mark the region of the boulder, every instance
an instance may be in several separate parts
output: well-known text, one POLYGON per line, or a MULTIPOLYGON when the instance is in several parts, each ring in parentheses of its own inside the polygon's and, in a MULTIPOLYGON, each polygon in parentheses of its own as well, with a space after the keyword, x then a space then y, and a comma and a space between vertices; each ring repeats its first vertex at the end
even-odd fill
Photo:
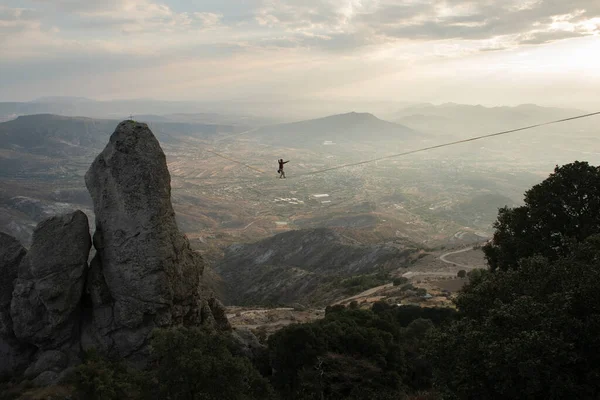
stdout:
POLYGON ((71 346, 78 341, 79 311, 85 280, 85 273, 91 245, 88 220, 83 212, 77 211, 73 213, 49 218, 41 222, 35 229, 30 250, 23 258, 19 266, 18 277, 15 281, 10 310, 15 336, 21 342, 32 344, 43 350, 71 346))
POLYGON ((0 379, 2 379, 13 376, 18 375, 24 371, 30 363, 37 349, 35 347, 20 343, 14 339, 8 339, 0 337, 0 379))
POLYGON ((30 362, 37 348, 20 343, 16 339, 13 330, 13 325, 10 310, 14 283, 18 276, 18 271, 20 263, 27 253, 24 247, 13 237, 4 233, 0 232, 0 378, 7 377, 22 372, 30 362))
POLYGON ((230 324, 226 315, 226 309, 222 303, 218 299, 214 297, 210 297, 207 302, 211 313, 213 317, 214 323, 216 328, 221 331, 227 331, 232 329, 231 324, 230 324))
POLYGON ((60 378, 60 374, 54 371, 45 371, 35 378, 33 381, 34 386, 41 387, 51 386, 59 383, 60 378))
POLYGON ((49 371, 57 373, 64 370, 68 365, 68 358, 66 354, 60 351, 54 350, 50 350, 41 354, 35 363, 31 364, 24 373, 24 377, 28 379, 33 379, 45 372, 49 371))
MULTIPOLYGON (((167 168, 166 157, 157 140, 146 124, 124 121, 118 125, 105 149, 98 155, 85 176, 86 185, 93 199, 96 225, 93 241, 96 252, 87 280, 86 296, 89 300, 90 315, 85 322, 82 343, 85 348, 96 347, 112 356, 130 358, 145 352, 148 337, 153 328, 177 325, 200 325, 203 321, 203 305, 208 303, 201 297, 200 284, 203 268, 203 259, 190 248, 189 241, 178 229, 171 201, 170 175, 167 168)), ((204 310, 204 320, 210 319, 204 310)))
POLYGON ((248 357, 261 374, 266 375, 272 374, 272 369, 270 364, 268 347, 260 343, 257 337, 248 328, 236 328, 232 330, 232 337, 236 346, 233 349, 234 353, 238 355, 248 357))
POLYGON ((237 351, 242 355, 247 357, 252 360, 256 358, 267 350, 267 347, 261 343, 251 330, 247 328, 237 328, 232 331, 232 337, 237 345, 237 351))

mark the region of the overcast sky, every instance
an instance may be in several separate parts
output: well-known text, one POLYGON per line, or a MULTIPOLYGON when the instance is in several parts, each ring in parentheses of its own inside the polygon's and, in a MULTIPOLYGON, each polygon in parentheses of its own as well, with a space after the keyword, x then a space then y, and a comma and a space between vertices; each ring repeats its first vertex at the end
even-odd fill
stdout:
POLYGON ((0 100, 24 101, 43 96, 66 95, 100 99, 149 98, 173 100, 334 100, 455 102, 490 105, 510 105, 530 102, 589 108, 600 107, 600 0, 235 0, 0 0, 0 100))

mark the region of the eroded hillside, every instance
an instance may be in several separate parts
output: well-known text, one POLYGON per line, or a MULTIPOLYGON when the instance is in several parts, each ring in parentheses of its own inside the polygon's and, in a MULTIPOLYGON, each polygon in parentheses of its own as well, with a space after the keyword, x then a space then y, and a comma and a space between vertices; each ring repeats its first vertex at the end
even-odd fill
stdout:
POLYGON ((409 243, 393 242, 377 245, 367 245, 361 244, 333 230, 321 228, 286 232, 251 244, 236 244, 226 249, 224 259, 216 265, 215 270, 222 277, 226 284, 225 301, 230 304, 242 305, 247 304, 266 305, 299 303, 303 304, 326 305, 335 298, 350 293, 363 283, 368 286, 372 282, 385 281, 389 272, 409 265, 410 261, 417 257, 418 247, 409 243))

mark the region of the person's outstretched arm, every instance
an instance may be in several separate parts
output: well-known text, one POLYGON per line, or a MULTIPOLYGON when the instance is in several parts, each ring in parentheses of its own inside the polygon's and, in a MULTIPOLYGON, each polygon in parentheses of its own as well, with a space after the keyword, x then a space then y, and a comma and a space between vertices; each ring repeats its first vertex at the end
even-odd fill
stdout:
POLYGON ((284 164, 289 162, 289 160, 287 161, 285 161, 284 164))

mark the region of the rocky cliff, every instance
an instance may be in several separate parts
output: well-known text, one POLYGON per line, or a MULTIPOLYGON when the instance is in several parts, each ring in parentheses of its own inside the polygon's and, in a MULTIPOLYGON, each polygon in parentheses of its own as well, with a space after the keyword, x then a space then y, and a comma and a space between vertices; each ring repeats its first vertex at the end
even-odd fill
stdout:
POLYGON ((209 325, 222 330, 230 329, 225 313, 219 301, 201 292, 203 259, 190 248, 188 240, 178 229, 171 201, 170 177, 164 154, 156 138, 145 124, 126 121, 118 125, 107 146, 95 160, 86 175, 86 184, 93 200, 97 227, 93 236, 94 257, 88 266, 92 244, 87 216, 81 211, 49 218, 41 222, 35 229, 31 247, 28 252, 12 237, 0 234, 0 374, 21 371, 39 385, 51 384, 63 378, 72 366, 78 364, 84 351, 93 348, 108 356, 126 360, 142 366, 148 354, 148 338, 153 329, 181 325, 192 326, 209 325))

